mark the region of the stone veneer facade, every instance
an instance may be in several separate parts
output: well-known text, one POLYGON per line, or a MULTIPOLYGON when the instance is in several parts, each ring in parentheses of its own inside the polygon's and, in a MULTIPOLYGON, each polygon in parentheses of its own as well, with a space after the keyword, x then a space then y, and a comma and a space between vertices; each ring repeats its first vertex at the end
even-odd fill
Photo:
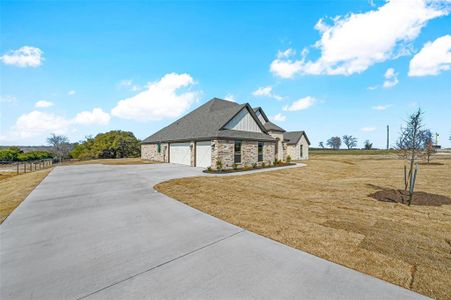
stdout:
MULTIPOLYGON (((217 166, 216 164, 219 158, 221 160, 223 169, 229 169, 233 168, 234 162, 234 148, 235 140, 213 140, 211 145, 214 145, 212 149, 212 158, 211 167, 215 170, 217 166)), ((261 166, 262 162, 258 162, 258 141, 244 141, 243 139, 241 147, 241 163, 237 165, 241 167, 245 166, 249 167, 256 163, 261 166)), ((274 163, 275 147, 275 142, 264 142, 263 151, 263 162, 268 165, 274 163)))
POLYGON ((141 157, 142 159, 155 161, 162 162, 168 162, 169 156, 169 148, 168 143, 161 143, 160 153, 158 153, 158 145, 156 144, 142 144, 141 147, 141 157))
MULTIPOLYGON (((211 168, 216 169, 216 163, 220 157, 224 169, 232 169, 234 164, 234 140, 212 140, 211 163, 211 168)), ((169 162, 169 147, 168 143, 161 143, 161 150, 158 154, 158 144, 141 144, 141 159, 163 162, 169 162)), ((258 162, 258 141, 247 141, 243 140, 241 148, 241 163, 237 165, 241 167, 245 166, 250 167, 255 163, 261 166, 262 162, 258 162)), ((275 156, 275 142, 264 142, 263 151, 263 162, 267 165, 273 164, 275 156)), ((191 150, 191 166, 195 166, 195 152, 191 150)), ((195 143, 191 142, 192 146, 191 149, 194 149, 195 143)))
POLYGON ((290 155, 291 159, 294 160, 305 160, 309 158, 309 145, 303 134, 297 144, 293 145, 287 145, 287 155, 290 155), (300 150, 301 144, 303 147, 303 157, 300 156, 300 150))

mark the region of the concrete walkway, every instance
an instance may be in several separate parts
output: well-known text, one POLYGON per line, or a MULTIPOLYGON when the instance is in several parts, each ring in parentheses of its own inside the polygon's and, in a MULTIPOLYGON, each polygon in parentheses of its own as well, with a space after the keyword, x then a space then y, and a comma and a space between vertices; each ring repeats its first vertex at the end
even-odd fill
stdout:
POLYGON ((244 230, 198 211, 153 190, 153 185, 164 180, 178 177, 203 175, 200 169, 167 164, 155 165, 121 166, 91 165, 57 167, 0 226, 0 299, 248 299, 421 299, 420 295, 289 247, 244 230))

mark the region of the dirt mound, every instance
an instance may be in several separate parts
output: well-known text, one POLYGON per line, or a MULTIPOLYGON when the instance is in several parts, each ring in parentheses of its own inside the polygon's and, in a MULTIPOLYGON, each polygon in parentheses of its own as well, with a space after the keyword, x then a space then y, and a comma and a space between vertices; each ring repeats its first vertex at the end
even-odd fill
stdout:
POLYGON ((417 164, 420 164, 418 165, 433 166, 440 166, 444 165, 443 163, 439 162, 431 162, 429 163, 425 162, 421 162, 417 164))
MULTIPOLYGON (((412 203, 412 205, 436 206, 447 205, 451 205, 451 198, 446 196, 435 194, 423 192, 414 192, 412 203)), ((388 189, 384 189, 369 195, 371 197, 379 201, 399 203, 403 203, 407 204, 409 197, 408 192, 403 190, 388 189)))

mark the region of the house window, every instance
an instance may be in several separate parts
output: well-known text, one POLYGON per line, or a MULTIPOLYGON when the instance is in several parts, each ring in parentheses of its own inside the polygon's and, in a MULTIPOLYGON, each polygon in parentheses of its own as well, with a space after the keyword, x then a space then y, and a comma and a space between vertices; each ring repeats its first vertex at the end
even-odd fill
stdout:
POLYGON ((303 158, 303 145, 300 145, 300 158, 303 158))
POLYGON ((263 161, 263 147, 264 143, 262 142, 258 142, 258 161, 261 162, 263 161))
POLYGON ((161 145, 159 142, 157 145, 157 152, 160 153, 161 153, 161 145))
POLYGON ((239 164, 237 163, 241 163, 241 146, 242 142, 240 141, 235 141, 234 148, 234 163, 239 164))

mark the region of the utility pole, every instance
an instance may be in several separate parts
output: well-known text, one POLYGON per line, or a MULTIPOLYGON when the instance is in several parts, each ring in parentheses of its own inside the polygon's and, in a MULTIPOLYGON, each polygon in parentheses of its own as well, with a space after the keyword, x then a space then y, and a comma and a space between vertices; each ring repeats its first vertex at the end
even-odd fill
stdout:
POLYGON ((387 141, 386 148, 388 151, 389 147, 389 125, 387 125, 387 141))

